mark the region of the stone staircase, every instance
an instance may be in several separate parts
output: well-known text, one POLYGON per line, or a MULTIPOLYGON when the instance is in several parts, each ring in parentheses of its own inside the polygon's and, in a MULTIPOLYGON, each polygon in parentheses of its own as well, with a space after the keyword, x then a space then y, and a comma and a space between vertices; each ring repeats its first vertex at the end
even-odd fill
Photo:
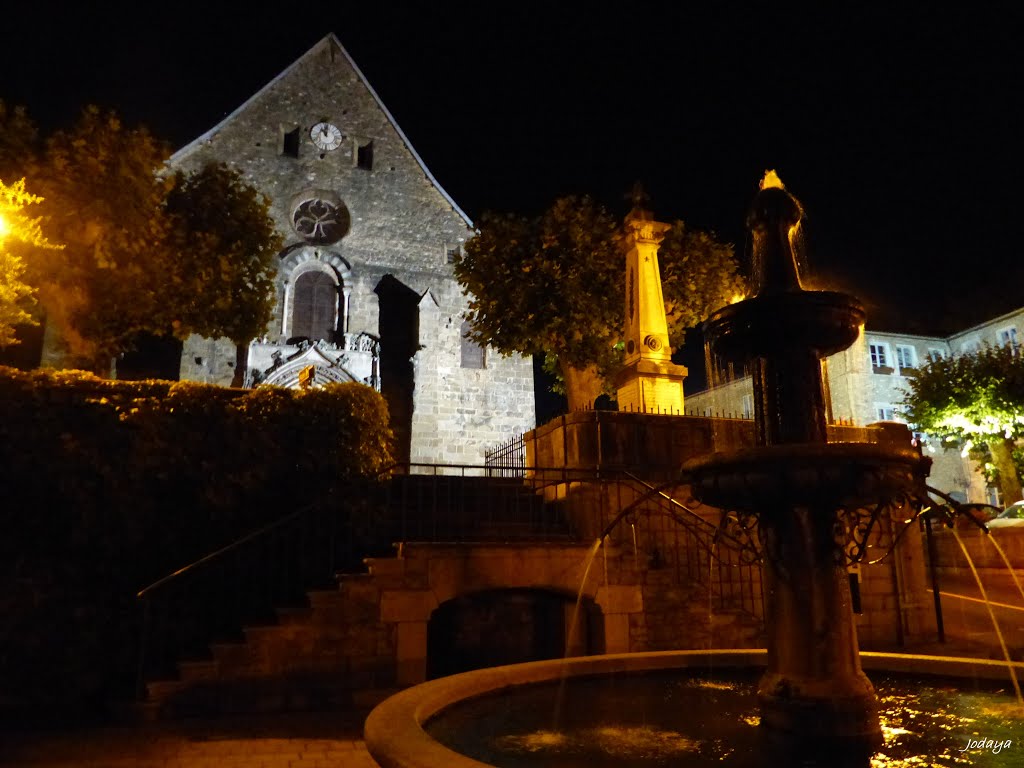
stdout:
MULTIPOLYGON (((336 576, 336 587, 310 590, 300 604, 276 608, 272 623, 252 622, 232 637, 217 639, 201 657, 177 662, 177 678, 147 682, 142 713, 150 718, 226 713, 324 709, 370 705, 398 688, 422 680, 426 670, 428 620, 438 605, 459 595, 507 588, 553 590, 564 595, 575 594, 582 577, 582 565, 590 545, 573 541, 560 504, 547 504, 520 480, 485 478, 438 478, 413 475, 396 478, 380 514, 391 541, 403 541, 394 556, 365 557, 366 573, 346 573, 336 576)), ((605 619, 604 640, 609 652, 715 647, 748 647, 760 645, 761 622, 738 610, 710 609, 706 586, 680 583, 680 575, 665 568, 648 567, 644 558, 613 548, 602 557, 603 585, 592 597, 605 619)))
MULTIPOLYGON (((144 711, 149 718, 223 712, 287 711, 361 704, 397 687, 398 624, 381 620, 381 591, 398 587, 405 567, 400 557, 372 557, 362 560, 368 572, 338 574, 336 589, 309 590, 302 604, 275 608, 273 623, 257 623, 241 628, 236 637, 211 642, 202 658, 177 661, 177 678, 147 681, 144 711)), ((381 502, 374 536, 364 536, 365 541, 378 540, 374 548, 379 553, 384 541, 485 542, 569 542, 569 529, 557 508, 546 507, 542 498, 520 479, 453 476, 407 475, 394 478, 381 502)))
POLYGON ((259 712, 339 708, 353 704, 365 705, 395 689, 396 627, 380 622, 381 590, 395 561, 377 558, 366 560, 369 573, 340 575, 337 589, 309 591, 306 605, 277 608, 277 623, 244 627, 237 642, 211 642, 207 659, 178 661, 178 679, 147 682, 144 709, 149 718, 240 712, 259 712))

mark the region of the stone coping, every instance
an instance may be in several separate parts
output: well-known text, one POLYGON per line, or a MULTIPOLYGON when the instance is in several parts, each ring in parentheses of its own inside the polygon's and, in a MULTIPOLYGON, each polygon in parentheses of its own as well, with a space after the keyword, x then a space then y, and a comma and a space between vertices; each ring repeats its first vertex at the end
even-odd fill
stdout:
MULTIPOLYGON (((697 667, 765 667, 767 651, 763 649, 717 649, 601 655, 535 662, 477 670, 435 680, 404 690, 378 705, 370 714, 364 726, 364 739, 369 752, 382 768, 490 768, 486 764, 454 752, 430 737, 422 727, 432 718, 456 703, 514 687, 560 679, 563 675, 569 678, 697 667)), ((943 676, 970 679, 1010 679, 1006 662, 971 658, 873 652, 861 652, 861 659, 864 670, 943 676)), ((1014 663, 1019 678, 1024 676, 1024 663, 1014 663)))

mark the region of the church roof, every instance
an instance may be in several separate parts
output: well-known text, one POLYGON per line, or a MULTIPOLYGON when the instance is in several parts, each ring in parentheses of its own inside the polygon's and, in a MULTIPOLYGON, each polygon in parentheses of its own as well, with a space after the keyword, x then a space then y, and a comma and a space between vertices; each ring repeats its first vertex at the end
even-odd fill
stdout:
POLYGON ((473 228, 473 222, 437 181, 370 83, 334 33, 330 33, 314 45, 309 50, 213 127, 175 152, 169 160, 172 164, 195 147, 214 136, 226 125, 301 64, 304 59, 311 56, 323 46, 333 44, 338 48, 356 75, 372 97, 408 150, 420 167, 428 180, 466 223, 468 227, 473 228))

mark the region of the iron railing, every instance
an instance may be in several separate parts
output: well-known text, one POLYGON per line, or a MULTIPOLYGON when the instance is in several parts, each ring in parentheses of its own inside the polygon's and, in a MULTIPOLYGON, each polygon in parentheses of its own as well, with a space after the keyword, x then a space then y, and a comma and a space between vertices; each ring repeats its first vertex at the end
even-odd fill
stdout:
POLYGON ((137 681, 141 697, 147 679, 174 676, 176 659, 204 657, 212 641, 239 641, 244 624, 274 622, 275 608, 304 604, 307 589, 335 587, 338 572, 360 572, 364 557, 388 556, 393 542, 552 541, 592 541, 604 536, 620 555, 614 567, 661 570, 675 583, 700 583, 707 587, 714 607, 739 609, 757 618, 763 617, 760 569, 742 561, 741 553, 717 535, 718 527, 688 504, 628 472, 593 468, 531 468, 519 477, 486 476, 487 466, 414 464, 394 465, 377 480, 351 485, 333 508, 312 507, 297 511, 155 582, 137 593, 143 616, 137 681))
POLYGON ((526 473, 526 448, 525 437, 522 433, 485 451, 485 459, 486 475, 493 477, 523 477, 526 473))

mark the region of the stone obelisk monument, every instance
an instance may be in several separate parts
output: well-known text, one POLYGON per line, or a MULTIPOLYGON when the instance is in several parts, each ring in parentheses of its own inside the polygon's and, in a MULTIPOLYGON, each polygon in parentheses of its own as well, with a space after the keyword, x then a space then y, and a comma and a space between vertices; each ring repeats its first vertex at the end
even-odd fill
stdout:
POLYGON ((633 194, 634 207, 625 219, 625 326, 624 331, 625 353, 624 366, 615 379, 619 411, 679 414, 683 412, 683 383, 687 374, 686 367, 672 363, 658 257, 658 249, 670 225, 655 221, 652 214, 642 207, 642 194, 638 188, 633 194))

